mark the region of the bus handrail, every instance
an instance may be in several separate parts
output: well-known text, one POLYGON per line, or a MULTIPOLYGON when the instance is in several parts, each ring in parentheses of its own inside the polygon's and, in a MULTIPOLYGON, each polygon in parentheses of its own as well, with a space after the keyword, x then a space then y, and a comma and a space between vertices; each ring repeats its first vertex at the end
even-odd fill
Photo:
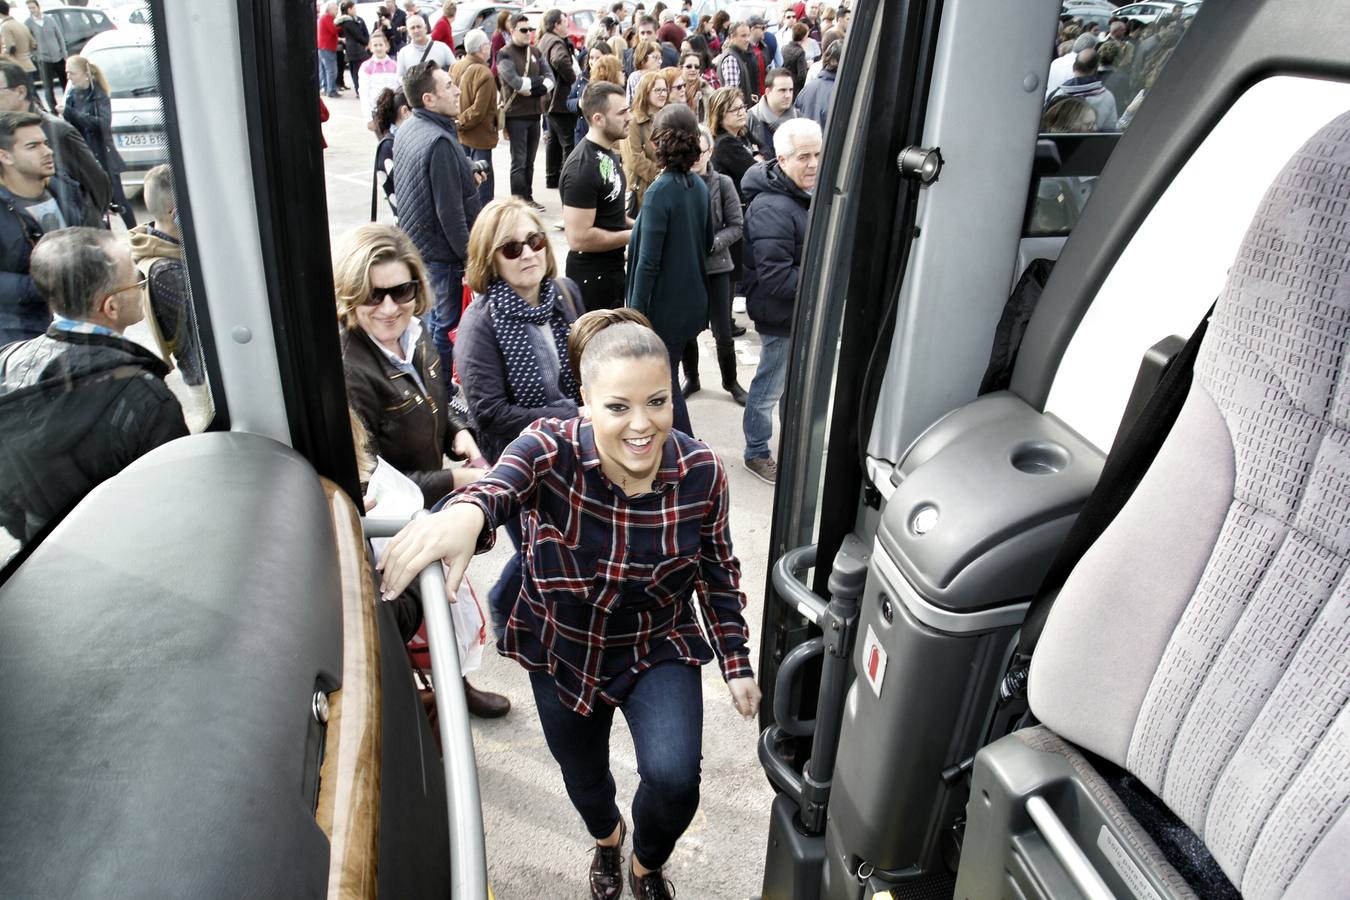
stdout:
MULTIPOLYGON (((481 799, 467 703, 461 685, 462 677, 456 640, 441 563, 437 560, 420 571, 419 580, 429 653, 431 660, 445 779, 449 826, 449 848, 451 868, 451 897, 455 900, 484 900, 488 894, 485 840, 481 799)), ((367 538, 391 537, 409 523, 406 518, 365 517, 362 524, 367 538)))

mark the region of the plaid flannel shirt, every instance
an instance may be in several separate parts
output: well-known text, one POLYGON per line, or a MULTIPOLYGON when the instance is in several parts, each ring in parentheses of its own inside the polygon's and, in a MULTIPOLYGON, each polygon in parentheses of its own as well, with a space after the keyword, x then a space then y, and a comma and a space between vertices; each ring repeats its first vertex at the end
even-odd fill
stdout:
POLYGON ((531 670, 551 672, 564 705, 588 716, 599 699, 620 705, 640 673, 661 662, 708 663, 716 652, 725 679, 752 677, 739 564, 732 550, 728 521, 729 499, 725 470, 717 457, 704 443, 673 430, 666 440, 651 493, 629 497, 602 474, 589 420, 537 420, 507 447, 485 478, 452 494, 445 502, 473 502, 483 510, 487 523, 479 540, 478 553, 491 548, 497 526, 518 514, 522 523, 523 584, 498 651, 531 670), (690 598, 696 591, 707 637, 701 632, 690 598))

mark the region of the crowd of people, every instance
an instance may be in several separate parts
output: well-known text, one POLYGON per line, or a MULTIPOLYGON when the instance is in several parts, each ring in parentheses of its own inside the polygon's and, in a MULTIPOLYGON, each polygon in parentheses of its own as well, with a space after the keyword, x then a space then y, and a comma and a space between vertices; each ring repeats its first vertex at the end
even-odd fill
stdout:
POLYGON ((1104 27, 1099 23, 1069 16, 1063 17, 1056 36, 1055 53, 1047 78, 1041 132, 1046 133, 1092 133, 1125 131, 1161 69, 1165 66, 1192 20, 1179 15, 1161 15, 1149 22, 1112 16, 1104 27))
MULTIPOLYGON (((498 650, 527 668, 541 723, 574 805, 595 842, 589 878, 592 896, 669 897, 662 867, 699 806, 702 700, 698 666, 718 660, 736 711, 753 718, 760 700, 751 669, 739 566, 731 546, 726 466, 698 437, 685 398, 699 389, 698 335, 712 329, 723 387, 742 410, 745 470, 773 484, 772 411, 781 400, 806 224, 833 82, 848 30, 848 10, 789 3, 776 23, 693 17, 686 9, 605 7, 584 42, 573 42, 564 13, 509 14, 455 38, 452 1, 435 20, 387 1, 371 25, 349 0, 316 8, 318 103, 354 89, 373 136, 372 221, 344 233, 334 246, 335 314, 361 471, 369 479, 399 477, 431 514, 384 548, 382 586, 408 639, 420 624, 411 575, 434 559, 447 560, 453 587, 472 553, 491 544, 500 525, 515 550, 487 599, 498 650), (607 759, 613 712, 623 711, 634 737, 642 783, 632 807, 631 864, 622 872, 629 822, 619 811, 607 759), (740 294, 760 336, 761 358, 747 390, 738 382, 732 298, 740 294), (535 159, 545 143, 543 190, 557 192, 567 253, 555 255, 536 188, 535 159), (511 170, 496 178, 492 151, 507 141, 511 170)), ((138 225, 121 187, 124 166, 112 138, 109 88, 98 67, 78 55, 62 55, 62 86, 41 49, 54 41, 39 12, 17 25, 0 6, 0 341, 1 523, 21 542, 35 540, 90 489, 154 447, 189 433, 190 416, 165 379, 176 367, 188 392, 206 393, 206 368, 192 310, 171 167, 161 164, 143 175, 148 222, 138 225), (129 340, 126 330, 144 321, 151 340, 129 340)), ((483 718, 509 714, 510 700, 463 683, 470 712, 483 718)))
MULTIPOLYGON (((416 10, 383 6, 355 79, 376 143, 374 176, 396 225, 373 221, 344 235, 334 252, 348 392, 367 452, 409 478, 435 513, 396 536, 383 557, 385 598, 402 604, 417 569, 442 558, 454 587, 473 553, 491 545, 499 526, 514 550, 487 598, 497 649, 527 668, 540 721, 573 803, 596 844, 589 877, 593 897, 615 897, 624 887, 622 848, 628 833, 608 768, 608 738, 615 709, 623 711, 633 735, 642 784, 634 800, 628 885, 639 898, 670 896, 662 868, 698 806, 702 700, 697 666, 717 658, 738 712, 753 716, 759 697, 750 668, 738 565, 730 548, 726 469, 697 434, 685 398, 700 390, 698 336, 711 328, 724 390, 742 407, 745 470, 773 484, 772 413, 783 397, 792 317, 824 122, 848 27, 848 12, 789 3, 778 23, 703 18, 675 9, 598 9, 596 25, 578 47, 561 10, 500 15, 492 29, 468 29, 459 48, 438 41, 416 10), (759 335, 762 354, 747 391, 738 381, 732 298, 740 294, 759 335), (534 171, 541 142, 545 147, 542 190, 557 192, 567 252, 555 256, 534 171), (510 170, 497 179, 492 154, 502 140, 510 146, 510 170), (445 452, 464 464, 442 469, 445 452)), ((510 700, 466 685, 471 712, 505 714, 510 700)), ((337 26, 351 12, 346 2, 321 12, 337 26)))

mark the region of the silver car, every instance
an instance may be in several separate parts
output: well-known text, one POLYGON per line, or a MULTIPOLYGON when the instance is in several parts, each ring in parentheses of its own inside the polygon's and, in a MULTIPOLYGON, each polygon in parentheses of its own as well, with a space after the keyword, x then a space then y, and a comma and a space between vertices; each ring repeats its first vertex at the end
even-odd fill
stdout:
POLYGON ((141 187, 146 171, 156 165, 169 162, 168 136, 165 129, 157 70, 153 49, 153 34, 149 26, 129 25, 95 35, 84 48, 82 54, 101 69, 108 82, 112 111, 113 143, 128 167, 122 174, 123 184, 130 194, 141 187))

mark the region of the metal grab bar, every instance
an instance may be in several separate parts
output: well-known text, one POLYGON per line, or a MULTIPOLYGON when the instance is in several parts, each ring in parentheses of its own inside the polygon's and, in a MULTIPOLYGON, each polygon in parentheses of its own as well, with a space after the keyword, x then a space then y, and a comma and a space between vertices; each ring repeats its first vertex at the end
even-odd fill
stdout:
POLYGON ((1115 896, 1046 800, 1039 796, 1032 796, 1026 803, 1027 812, 1054 855, 1066 871, 1070 878, 1088 900, 1115 900, 1115 896))
MULTIPOLYGON (((442 750, 449 824, 449 848, 451 867, 451 897, 455 900, 485 900, 488 896, 485 838, 479 785, 467 703, 461 685, 462 678, 456 641, 441 563, 437 560, 423 569, 418 576, 434 685, 442 750)), ((410 521, 405 519, 366 517, 362 522, 367 538, 391 537, 410 521)))
POLYGON ((824 638, 817 637, 798 645, 783 658, 778 669, 773 700, 773 711, 774 719, 781 731, 789 735, 802 737, 814 735, 817 719, 803 720, 790 713, 791 695, 791 688, 800 668, 811 659, 822 654, 825 648, 824 638))
POLYGON ((770 726, 761 733, 758 745, 758 755, 762 766, 771 782, 790 797, 800 808, 804 801, 804 778, 778 754, 775 748, 778 741, 785 736, 783 731, 776 726, 770 726))
POLYGON ((809 588, 800 581, 798 575, 815 566, 817 551, 817 545, 809 545, 789 550, 781 555, 772 570, 772 583, 775 591, 783 601, 796 607, 799 612, 811 622, 820 625, 825 615, 826 603, 809 588))

